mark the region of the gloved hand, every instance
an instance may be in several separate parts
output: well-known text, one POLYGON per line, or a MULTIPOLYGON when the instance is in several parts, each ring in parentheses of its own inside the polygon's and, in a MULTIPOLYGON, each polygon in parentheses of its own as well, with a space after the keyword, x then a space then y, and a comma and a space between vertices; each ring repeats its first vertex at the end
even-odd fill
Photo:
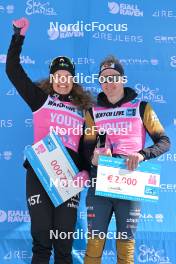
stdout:
POLYGON ((12 21, 14 28, 15 33, 19 34, 18 33, 23 36, 24 36, 29 26, 29 20, 26 18, 23 17, 17 20, 14 20, 12 21))
POLYGON ((76 187, 80 187, 80 188, 85 186, 86 183, 89 178, 89 175, 87 171, 85 170, 80 171, 78 174, 77 173, 73 179, 74 185, 76 187))
POLYGON ((98 160, 100 155, 105 156, 112 156, 111 149, 109 148, 95 148, 92 160, 92 164, 95 166, 99 165, 98 164, 98 160))

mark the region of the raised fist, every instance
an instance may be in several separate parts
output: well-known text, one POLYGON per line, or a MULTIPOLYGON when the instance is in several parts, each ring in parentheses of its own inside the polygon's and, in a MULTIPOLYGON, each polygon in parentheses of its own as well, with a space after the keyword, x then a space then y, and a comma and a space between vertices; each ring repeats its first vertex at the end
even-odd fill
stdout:
POLYGON ((24 36, 29 26, 29 20, 26 18, 23 17, 17 20, 13 20, 13 22, 12 22, 14 26, 14 30, 19 32, 19 34, 24 36))

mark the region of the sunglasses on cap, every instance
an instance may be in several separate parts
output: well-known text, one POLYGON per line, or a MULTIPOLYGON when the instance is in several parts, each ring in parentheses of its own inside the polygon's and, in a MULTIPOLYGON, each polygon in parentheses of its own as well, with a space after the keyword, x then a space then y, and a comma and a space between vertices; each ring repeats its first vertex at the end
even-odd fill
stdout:
POLYGON ((58 57, 53 58, 53 59, 50 64, 49 66, 49 70, 50 69, 55 66, 58 65, 60 65, 64 67, 68 67, 72 66, 74 70, 75 66, 73 62, 72 62, 70 58, 64 56, 60 56, 58 57))
POLYGON ((100 84, 109 83, 119 83, 120 81, 120 79, 121 75, 117 74, 115 75, 109 75, 105 76, 101 75, 99 78, 99 82, 100 84))

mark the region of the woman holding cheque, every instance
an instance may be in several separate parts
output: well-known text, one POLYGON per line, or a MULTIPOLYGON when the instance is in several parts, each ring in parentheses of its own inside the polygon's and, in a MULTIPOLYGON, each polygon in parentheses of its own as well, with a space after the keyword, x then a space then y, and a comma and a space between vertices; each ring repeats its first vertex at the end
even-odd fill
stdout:
MULTIPOLYGON (((89 147, 94 146, 97 141, 100 141, 102 149, 97 147, 94 151, 90 176, 93 182, 97 175, 98 155, 102 155, 124 158, 128 170, 135 170, 140 162, 154 158, 162 154, 168 150, 170 146, 169 138, 165 134, 164 130, 151 106, 146 102, 138 100, 136 92, 130 88, 124 88, 123 83, 124 71, 122 66, 118 60, 113 56, 109 56, 100 64, 99 79, 103 91, 98 95, 97 104, 92 110, 87 112, 87 124, 93 131, 95 126, 99 134, 87 138, 87 144, 89 147), (152 146, 145 148, 144 146, 146 131, 154 142, 152 146), (106 132, 103 137, 102 131, 106 132), (111 127, 111 134, 109 132, 111 127)), ((84 264, 100 264, 105 243, 105 239, 98 235, 101 233, 107 234, 108 227, 113 211, 115 215, 117 230, 122 236, 117 236, 116 240, 118 260, 118 264, 134 264, 134 246, 135 242, 134 237, 140 212, 140 202, 128 200, 95 196, 95 187, 90 187, 88 191, 87 200, 87 210, 89 231, 91 235, 88 241, 84 264), (128 219, 131 220, 130 224, 128 219), (96 229, 96 235, 94 232, 96 229)))
MULTIPOLYGON (((55 58, 50 65, 50 74, 57 78, 52 78, 52 83, 47 80, 42 82, 38 85, 32 82, 25 72, 20 63, 20 55, 26 32, 30 23, 26 18, 22 18, 13 22, 14 32, 8 52, 7 57, 6 71, 9 78, 21 96, 31 109, 33 113, 34 129, 34 143, 45 137, 50 131, 50 126, 58 125, 55 117, 60 116, 64 117, 63 121, 59 123, 59 127, 65 129, 72 128, 75 124, 84 125, 84 110, 89 108, 91 100, 89 95, 85 93, 80 85, 73 83, 73 78, 75 74, 75 67, 69 58, 63 56, 55 58), (62 77, 62 82, 60 81, 62 77)), ((24 165, 27 170, 26 193, 31 221, 31 233, 33 240, 33 250, 32 264, 48 264, 49 262, 52 248, 54 248, 54 264, 72 264, 72 258, 71 254, 73 238, 63 239, 50 239, 50 230, 56 230, 59 232, 74 232, 77 216, 77 207, 79 203, 79 194, 59 206, 55 208, 46 192, 34 172, 34 171, 27 160, 24 165), (35 196, 39 197, 40 202, 36 201, 30 202, 35 196)), ((80 171, 79 175, 86 179, 88 175, 87 171, 83 170, 83 162, 81 159, 82 134, 74 135, 72 129, 70 129, 67 137, 61 137, 63 143, 67 149, 73 160, 80 171)))

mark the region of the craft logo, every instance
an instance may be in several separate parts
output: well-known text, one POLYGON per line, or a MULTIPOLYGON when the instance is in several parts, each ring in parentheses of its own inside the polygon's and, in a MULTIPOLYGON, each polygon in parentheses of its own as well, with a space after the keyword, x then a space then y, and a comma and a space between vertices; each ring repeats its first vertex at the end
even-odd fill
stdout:
POLYGON ((137 257, 138 263, 150 263, 167 264, 172 264, 172 263, 169 258, 168 256, 167 258, 165 251, 162 249, 159 250, 154 248, 153 245, 151 248, 144 244, 143 244, 138 247, 139 252, 137 257))
POLYGON ((131 16, 142 17, 143 15, 143 11, 142 11, 138 8, 137 4, 130 4, 122 3, 112 2, 108 2, 109 13, 110 12, 112 14, 117 14, 125 16, 131 16))
POLYGON ((138 94, 138 99, 146 101, 149 101, 159 103, 166 103, 162 94, 160 94, 159 88, 155 88, 153 89, 148 86, 149 85, 145 85, 141 83, 137 83, 134 87, 136 91, 138 94))
POLYGON ((0 210, 0 223, 6 222, 11 223, 15 223, 30 222, 30 217, 28 211, 16 210, 17 211, 13 210, 5 211, 4 210, 0 210))
POLYGON ((160 35, 156 35, 158 36, 154 36, 154 42, 157 44, 176 44, 176 36, 170 36, 160 35))
POLYGON ((34 15, 34 14, 38 15, 42 15, 53 16, 57 15, 57 14, 54 9, 50 6, 50 2, 49 1, 41 3, 41 1, 28 0, 26 3, 27 7, 26 6, 25 13, 28 15, 34 15))
POLYGON ((175 184, 171 183, 164 183, 160 184, 160 191, 163 192, 167 192, 171 193, 176 192, 176 182, 175 184))

